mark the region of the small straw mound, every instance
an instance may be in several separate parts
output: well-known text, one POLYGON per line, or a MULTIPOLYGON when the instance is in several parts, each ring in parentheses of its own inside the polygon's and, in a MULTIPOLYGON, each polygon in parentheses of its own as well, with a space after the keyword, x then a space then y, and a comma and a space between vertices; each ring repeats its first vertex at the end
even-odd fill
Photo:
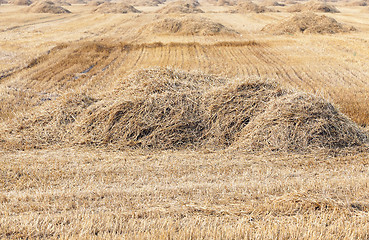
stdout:
POLYGON ((136 13, 140 13, 142 12, 138 10, 132 6, 124 3, 114 3, 106 2, 98 6, 93 10, 91 11, 94 13, 106 13, 104 14, 110 13, 117 14, 136 13))
POLYGON ((263 6, 260 6, 250 1, 251 2, 247 1, 245 2, 241 2, 236 5, 230 12, 233 13, 259 13, 268 12, 272 12, 272 10, 263 6))
POLYGON ((282 97, 276 101, 271 103, 265 111, 250 121, 250 122, 242 131, 239 138, 234 145, 238 148, 254 151, 265 150, 270 150, 302 152, 316 148, 328 148, 332 149, 359 146, 368 141, 368 135, 355 124, 342 114, 331 104, 321 98, 302 93, 297 93, 288 95, 282 97))
POLYGON ((214 22, 206 18, 184 17, 182 18, 168 18, 152 23, 146 25, 140 30, 143 32, 148 32, 154 34, 167 34, 190 35, 202 35, 206 36, 217 35, 230 35, 238 33, 231 29, 230 29, 219 23, 214 22))
POLYGON ((274 24, 270 24, 265 26, 262 31, 268 32, 276 35, 289 34, 301 33, 314 34, 329 34, 342 33, 357 30, 353 27, 346 26, 336 21, 334 18, 328 17, 324 15, 320 16, 316 14, 309 12, 304 13, 299 13, 288 19, 274 24))
POLYGON ((172 2, 168 4, 164 7, 157 11, 157 13, 168 14, 173 14, 192 13, 204 13, 204 11, 199 8, 198 9, 199 3, 196 1, 175 1, 177 2, 172 2))
POLYGON ((71 13, 70 11, 60 6, 55 5, 53 2, 47 1, 44 1, 40 2, 36 2, 32 4, 25 10, 26 12, 37 13, 45 13, 60 14, 71 13))
POLYGON ((302 4, 296 4, 292 6, 287 10, 290 12, 303 12, 305 11, 320 12, 338 13, 340 12, 337 8, 333 6, 322 2, 310 1, 309 2, 302 4))

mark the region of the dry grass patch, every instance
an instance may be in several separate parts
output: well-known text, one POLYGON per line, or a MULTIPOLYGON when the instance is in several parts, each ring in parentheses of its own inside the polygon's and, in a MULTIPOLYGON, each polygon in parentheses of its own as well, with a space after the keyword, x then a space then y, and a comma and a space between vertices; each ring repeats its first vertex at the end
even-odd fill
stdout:
POLYGON ((273 24, 266 25, 262 30, 263 31, 269 32, 277 35, 286 34, 304 33, 307 34, 327 34, 342 33, 357 30, 351 26, 347 26, 338 22, 333 18, 322 15, 320 16, 310 12, 297 14, 287 19, 277 23, 273 24))
POLYGON ((263 235, 273 239, 314 239, 318 236, 325 239, 365 239, 369 237, 368 196, 368 158, 366 153, 335 157, 315 153, 308 155, 286 154, 265 154, 259 155, 236 152, 229 153, 220 151, 211 153, 188 151, 128 151, 111 151, 99 149, 86 149, 65 148, 67 149, 8 152, 0 152, 1 186, 0 201, 0 238, 4 238, 125 239, 256 239, 263 235))

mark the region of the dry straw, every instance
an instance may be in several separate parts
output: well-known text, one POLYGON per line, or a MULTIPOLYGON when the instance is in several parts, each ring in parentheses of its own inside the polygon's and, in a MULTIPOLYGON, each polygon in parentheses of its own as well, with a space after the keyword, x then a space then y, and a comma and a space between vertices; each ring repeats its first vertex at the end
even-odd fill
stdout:
POLYGON ((105 13, 105 14, 110 13, 119 14, 134 13, 138 13, 142 12, 140 11, 131 5, 128 5, 124 3, 116 3, 106 2, 104 3, 99 5, 91 12, 98 13, 105 13))
POLYGON ((233 13, 252 13, 250 12, 257 13, 270 12, 274 11, 270 9, 263 6, 258 5, 250 1, 246 1, 244 2, 240 2, 235 6, 234 6, 230 12, 233 13))
POLYGON ((320 12, 339 13, 340 11, 335 7, 326 3, 322 2, 313 1, 309 1, 309 2, 302 4, 296 4, 292 6, 287 10, 290 12, 303 12, 305 11, 320 12))
POLYGON ((178 1, 172 2, 168 4, 164 7, 157 11, 157 13, 168 14, 174 14, 193 13, 204 13, 204 11, 198 7, 199 5, 198 1, 194 1, 188 0, 190 1, 178 1))
POLYGON ((50 1, 44 1, 40 2, 36 2, 32 4, 25 10, 26 12, 39 13, 47 13, 58 14, 71 13, 70 11, 60 6, 58 6, 54 3, 50 1))
POLYGON ((221 24, 206 18, 194 17, 181 17, 179 18, 166 18, 153 23, 148 24, 144 26, 141 30, 141 32, 148 32, 152 34, 167 34, 190 35, 202 35, 206 36, 219 35, 233 35, 238 33, 232 29, 228 28, 221 24))
POLYGON ((256 79, 228 79, 200 73, 191 73, 169 69, 158 68, 138 71, 126 77, 114 91, 97 99, 79 93, 69 93, 40 106, 29 114, 18 118, 17 122, 10 123, 2 137, 4 146, 21 148, 59 146, 77 144, 123 148, 174 149, 207 147, 217 149, 224 149, 230 146, 251 151, 257 151, 266 149, 288 151, 308 151, 318 148, 340 148, 364 145, 368 140, 367 134, 360 128, 337 110, 334 106, 322 99, 314 96, 285 90, 275 83, 256 79))
POLYGON ((289 18, 276 23, 266 25, 262 30, 276 35, 289 34, 301 33, 310 34, 329 34, 342 33, 357 30, 351 26, 347 26, 338 22, 333 18, 322 15, 321 16, 311 12, 305 12, 303 13, 299 13, 289 18))

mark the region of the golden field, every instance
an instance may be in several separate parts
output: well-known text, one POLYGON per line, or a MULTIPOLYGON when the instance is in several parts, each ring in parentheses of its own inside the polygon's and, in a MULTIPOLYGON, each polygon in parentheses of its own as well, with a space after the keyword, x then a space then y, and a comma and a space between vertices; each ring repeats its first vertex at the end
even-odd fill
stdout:
POLYGON ((62 6, 71 12, 67 14, 33 13, 25 6, 0 4, 0 238, 9 239, 38 238, 86 239, 369 239, 369 152, 368 148, 369 104, 369 13, 366 6, 344 2, 331 3, 341 12, 324 14, 355 30, 333 34, 305 33, 272 34, 263 27, 295 16, 289 10, 291 3, 286 6, 269 6, 266 12, 243 12, 234 6, 209 1, 192 2, 195 13, 175 13, 172 1, 157 5, 131 1, 139 13, 99 13, 92 4, 75 4, 62 6))

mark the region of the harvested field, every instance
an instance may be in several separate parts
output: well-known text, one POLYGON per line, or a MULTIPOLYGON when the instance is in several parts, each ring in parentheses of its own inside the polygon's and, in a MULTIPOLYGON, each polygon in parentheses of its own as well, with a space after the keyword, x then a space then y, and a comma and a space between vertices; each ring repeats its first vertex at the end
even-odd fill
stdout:
POLYGON ((47 13, 58 14, 71 13, 70 11, 60 6, 55 5, 53 2, 47 1, 44 1, 40 2, 36 2, 32 4, 25 10, 26 12, 37 13, 47 13))
POLYGON ((309 2, 301 4, 296 4, 292 6, 287 10, 290 12, 302 12, 307 11, 318 12, 322 12, 337 13, 340 11, 335 7, 333 6, 322 2, 310 1, 309 2))
POLYGON ((217 23, 205 18, 184 17, 182 18, 166 18, 153 23, 148 24, 141 29, 142 32, 147 32, 153 34, 167 34, 190 35, 202 35, 206 36, 223 35, 223 34, 228 35, 233 35, 237 34, 237 32, 224 26, 223 24, 217 23))
POLYGON ((298 33, 315 34, 328 34, 343 33, 357 30, 353 27, 346 26, 338 22, 333 18, 322 15, 320 16, 309 12, 305 13, 297 14, 290 18, 285 20, 278 23, 272 24, 266 26, 261 30, 268 32, 278 35, 285 34, 294 34, 298 33))
MULTIPOLYGON (((91 6, 82 0, 67 0, 70 14, 25 13, 26 5, 0 4, 0 239, 288 239, 369 239, 368 157, 369 142, 369 16, 362 6, 345 6, 345 2, 331 2, 342 12, 311 15, 314 22, 299 26, 296 21, 284 22, 295 17, 282 6, 270 6, 275 11, 231 13, 235 1, 188 1, 178 5, 189 5, 188 10, 161 14, 160 9, 175 5, 172 1, 130 0, 123 3, 136 7, 142 14, 102 14, 91 12, 99 6, 91 6), (274 34, 276 28, 284 29, 286 25, 304 34, 274 34), (280 23, 269 33, 262 28, 280 23), (358 31, 341 31, 352 27, 358 31)), ((264 1, 255 1, 260 7, 264 1)))
POLYGON ((128 5, 124 3, 114 3, 106 2, 102 4, 97 6, 92 12, 99 13, 110 13, 119 14, 134 13, 138 13, 142 12, 138 10, 134 7, 130 5, 128 5))

